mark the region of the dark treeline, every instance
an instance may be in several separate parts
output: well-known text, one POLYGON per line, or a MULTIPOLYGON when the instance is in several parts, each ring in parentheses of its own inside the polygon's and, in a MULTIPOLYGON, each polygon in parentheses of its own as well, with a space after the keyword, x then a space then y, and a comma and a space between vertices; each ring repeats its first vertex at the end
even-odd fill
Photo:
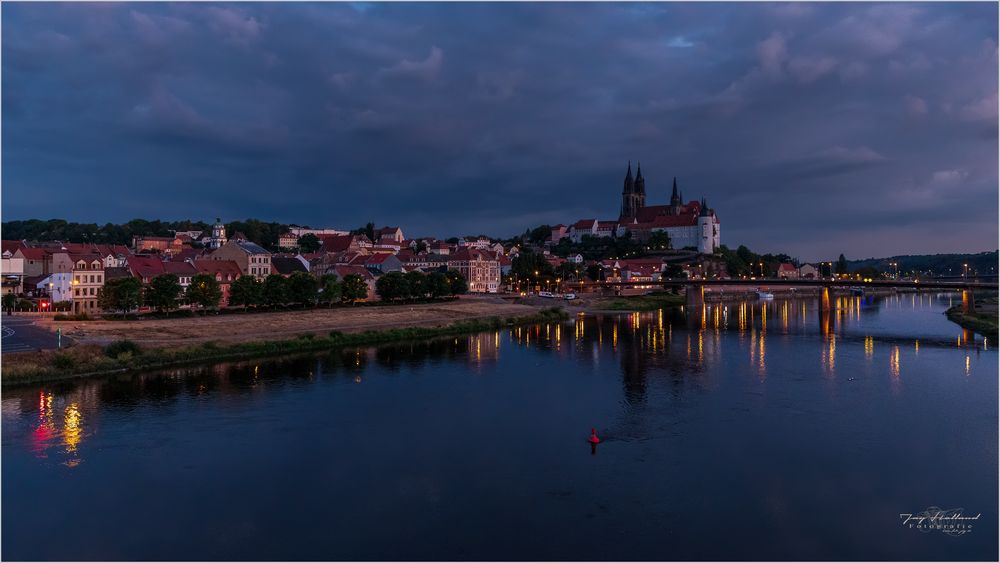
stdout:
MULTIPOLYGON (((6 240, 19 240, 36 241, 57 240, 63 242, 131 245, 134 236, 172 236, 175 231, 208 231, 211 227, 211 223, 189 220, 169 221, 134 219, 123 224, 108 223, 101 225, 94 223, 77 223, 59 219, 41 220, 40 219, 2 222, 2 237, 6 240)), ((248 219, 241 221, 233 221, 226 224, 228 237, 240 231, 251 241, 267 247, 275 246, 280 235, 287 230, 287 225, 274 222, 266 222, 255 219, 248 219)))

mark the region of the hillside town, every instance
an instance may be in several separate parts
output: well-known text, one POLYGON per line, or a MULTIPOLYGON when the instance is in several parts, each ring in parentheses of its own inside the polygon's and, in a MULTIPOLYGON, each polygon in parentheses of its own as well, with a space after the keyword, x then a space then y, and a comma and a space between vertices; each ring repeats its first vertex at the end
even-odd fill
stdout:
MULTIPOLYGON (((177 279, 179 309, 193 305, 185 298, 197 276, 209 276, 218 286, 217 298, 200 299, 202 307, 219 308, 248 305, 247 298, 231 299, 233 286, 244 277, 263 285, 269 278, 308 275, 318 281, 322 279, 350 280, 357 290, 340 295, 341 301, 370 302, 386 298, 378 280, 390 274, 446 274, 462 277, 462 293, 485 294, 560 291, 572 282, 593 281, 658 282, 665 278, 693 278, 768 277, 810 279, 833 275, 834 262, 798 263, 784 255, 760 257, 742 247, 735 253, 720 243, 720 218, 705 198, 686 201, 674 177, 668 204, 646 205, 646 181, 639 163, 634 176, 629 162, 624 180, 617 219, 583 218, 569 224, 544 225, 507 240, 482 235, 440 239, 433 237, 408 237, 400 226, 367 227, 353 230, 286 225, 273 244, 251 239, 219 218, 207 229, 173 230, 172 236, 132 235, 131 244, 88 243, 59 240, 2 240, 3 294, 13 296, 17 309, 93 316, 104 313, 111 305, 101 298, 107 285, 124 278, 135 278, 146 288, 162 275, 177 279)), ((150 310, 149 304, 135 305, 136 311, 150 310)))

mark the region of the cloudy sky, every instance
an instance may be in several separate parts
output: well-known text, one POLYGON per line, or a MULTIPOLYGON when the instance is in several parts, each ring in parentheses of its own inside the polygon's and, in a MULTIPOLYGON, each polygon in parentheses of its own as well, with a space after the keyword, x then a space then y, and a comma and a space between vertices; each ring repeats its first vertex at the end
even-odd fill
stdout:
POLYGON ((790 253, 804 259, 995 249, 997 240, 997 4, 694 4, 311 4, 6 4, 2 5, 2 219, 55 218, 114 223, 136 217, 170 219, 256 218, 351 229, 367 221, 403 226, 407 235, 514 234, 537 224, 617 217, 626 162, 641 160, 650 204, 666 202, 674 175, 688 200, 705 196, 721 218, 723 244, 790 253))

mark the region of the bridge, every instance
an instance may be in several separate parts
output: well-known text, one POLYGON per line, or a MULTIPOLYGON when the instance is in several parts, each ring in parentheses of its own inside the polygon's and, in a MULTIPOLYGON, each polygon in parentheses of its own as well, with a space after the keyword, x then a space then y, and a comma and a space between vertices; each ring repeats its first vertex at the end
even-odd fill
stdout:
POLYGON ((689 305, 699 305, 704 302, 705 287, 717 286, 788 287, 820 287, 819 298, 821 309, 825 311, 830 309, 830 288, 839 287, 898 288, 958 291, 962 293, 963 307, 966 311, 973 311, 975 307, 973 290, 998 290, 998 281, 987 282, 980 277, 954 281, 950 279, 882 280, 858 280, 825 278, 817 279, 764 278, 750 279, 703 279, 667 278, 656 281, 623 280, 608 280, 593 282, 566 282, 564 287, 568 290, 601 289, 656 286, 665 288, 670 287, 685 287, 689 305))

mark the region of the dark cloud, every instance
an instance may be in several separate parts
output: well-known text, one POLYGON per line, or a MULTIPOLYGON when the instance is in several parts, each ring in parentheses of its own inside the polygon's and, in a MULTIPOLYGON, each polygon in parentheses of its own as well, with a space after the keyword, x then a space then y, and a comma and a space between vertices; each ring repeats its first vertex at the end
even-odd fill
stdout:
POLYGON ((164 218, 254 217, 349 228, 367 221, 403 225, 411 235, 511 234, 540 223, 616 215, 625 160, 641 160, 651 202, 663 202, 676 175, 688 199, 705 196, 721 215, 724 243, 818 258, 842 252, 850 256, 995 248, 997 232, 997 6, 993 4, 656 4, 468 3, 4 4, 3 8, 3 219, 62 216, 73 220, 118 221, 138 216, 164 218))

